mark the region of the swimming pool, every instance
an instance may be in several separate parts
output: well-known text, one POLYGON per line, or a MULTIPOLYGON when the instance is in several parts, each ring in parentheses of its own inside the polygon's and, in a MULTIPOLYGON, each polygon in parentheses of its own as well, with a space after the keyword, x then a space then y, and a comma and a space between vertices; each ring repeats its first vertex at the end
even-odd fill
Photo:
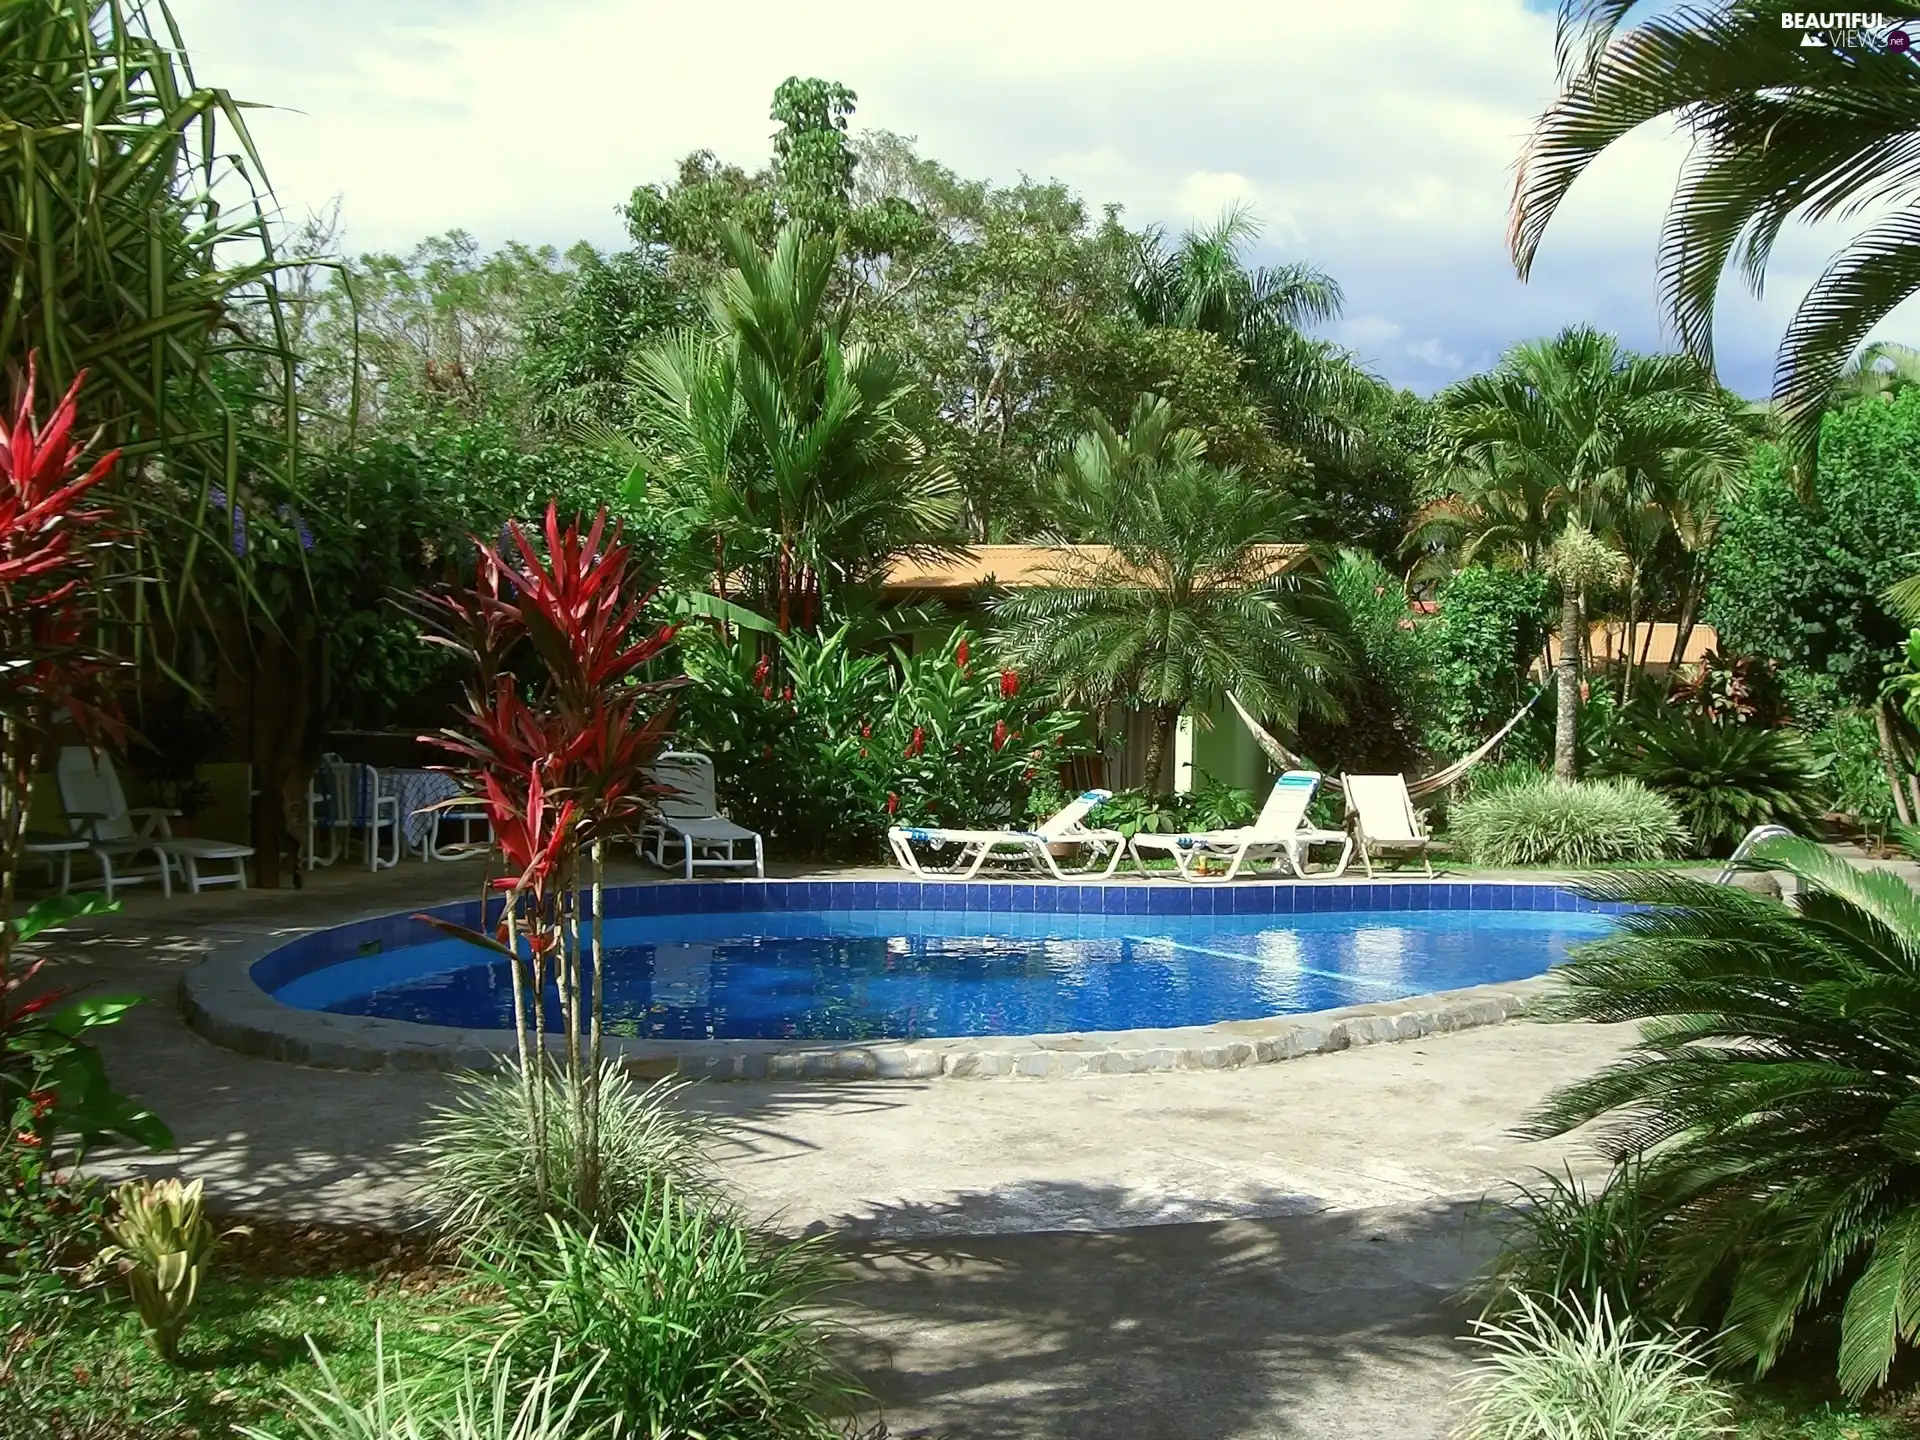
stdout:
MULTIPOLYGON (((607 892, 607 1013, 615 1051, 636 1071, 742 1078, 1108 1073, 1248 1064, 1497 1021, 1525 1007, 1542 974, 1574 945, 1606 931, 1606 909, 1551 885, 1433 882, 1244 882, 1233 885, 734 880, 650 883, 607 892)), ((489 956, 400 913, 226 951, 191 972, 182 986, 187 1018, 211 1039, 253 1052, 315 1065, 459 1067, 489 1063, 511 1048, 509 977, 489 956)), ((439 906, 435 915, 469 927, 480 923, 478 904, 439 906)))
MULTIPOLYGON (((628 918, 608 922, 604 1013, 609 1034, 664 1040, 790 1039, 837 1042, 1176 1028, 1318 1011, 1536 976, 1607 925, 1603 916, 1573 912, 1496 910, 1177 916, 846 909, 628 918)), ((274 998, 297 1008, 472 1029, 507 1028, 512 1024, 511 980, 503 960, 449 939, 336 963, 284 984, 274 998)), ((548 1010, 550 1028, 559 1029, 556 994, 548 1010)))

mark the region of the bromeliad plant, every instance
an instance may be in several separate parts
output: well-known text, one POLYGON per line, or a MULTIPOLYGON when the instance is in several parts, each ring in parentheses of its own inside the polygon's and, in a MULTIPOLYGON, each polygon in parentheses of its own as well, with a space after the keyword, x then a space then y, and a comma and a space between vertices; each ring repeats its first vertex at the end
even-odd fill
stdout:
POLYGON ((117 1213, 105 1227, 114 1242, 102 1253, 102 1260, 120 1267, 147 1336, 158 1358, 170 1364, 179 1359, 179 1341, 189 1321, 202 1282, 210 1268, 218 1237, 204 1209, 201 1180, 185 1184, 175 1178, 149 1182, 129 1181, 116 1191, 117 1213))
POLYGON ((475 540, 479 572, 473 585, 419 598, 430 639, 462 653, 474 668, 466 689, 465 727, 425 738, 463 759, 464 772, 483 802, 508 871, 488 884, 505 901, 492 934, 418 917, 506 957, 512 979, 517 1049, 540 1206, 564 1184, 568 1210, 590 1216, 599 1213, 602 1022, 601 909, 604 847, 649 816, 657 789, 647 776, 665 741, 669 716, 662 692, 676 682, 642 678, 673 639, 673 626, 654 627, 642 618, 654 591, 637 582, 629 550, 603 508, 583 535, 577 518, 563 530, 550 503, 539 540, 509 523, 498 546, 475 540), (549 1112, 557 1102, 572 1106, 569 1174, 558 1175, 549 1112), (547 1061, 550 988, 563 1038, 562 1076, 552 1076, 547 1061), (591 905, 582 905, 583 882, 591 887, 591 905))

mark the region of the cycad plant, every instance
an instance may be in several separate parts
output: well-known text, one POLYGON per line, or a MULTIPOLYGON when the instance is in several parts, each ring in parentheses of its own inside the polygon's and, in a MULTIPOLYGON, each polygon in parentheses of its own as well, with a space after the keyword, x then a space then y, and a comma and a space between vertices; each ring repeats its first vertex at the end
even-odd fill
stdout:
POLYGON ((1823 764, 1797 730, 1717 722, 1706 716, 1660 710, 1632 713, 1615 729, 1612 752, 1603 762, 1604 772, 1630 778, 1671 799, 1701 852, 1711 855, 1727 855, 1750 828, 1769 823, 1803 829, 1821 813, 1823 764))
POLYGON ((1838 1380, 1855 1396, 1884 1382, 1897 1355, 1920 1338, 1920 895, 1892 872, 1859 870, 1807 840, 1781 838, 1755 848, 1752 864, 1790 873, 1799 883, 1790 904, 1664 872, 1592 880, 1589 895, 1633 904, 1612 935, 1582 947, 1560 971, 1566 1015, 1604 1023, 1642 1021, 1641 1037, 1626 1058, 1553 1096, 1526 1127, 1533 1137, 1556 1136, 1597 1121, 1592 1143, 1616 1162, 1641 1157, 1637 1185, 1653 1219, 1649 1294, 1659 1316, 1709 1329, 1725 1359, 1764 1371, 1777 1361, 1803 1321, 1815 1315, 1839 1317, 1838 1380))

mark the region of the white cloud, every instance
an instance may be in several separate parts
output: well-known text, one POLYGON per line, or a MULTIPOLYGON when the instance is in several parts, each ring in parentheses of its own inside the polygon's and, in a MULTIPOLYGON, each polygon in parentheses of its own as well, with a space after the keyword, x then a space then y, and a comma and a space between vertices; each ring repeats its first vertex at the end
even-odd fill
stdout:
MULTIPOLYGON (((1374 342, 1390 377, 1426 389, 1522 338, 1578 319, 1609 326, 1640 347, 1661 342, 1652 276, 1658 222, 1682 150, 1673 135, 1637 136, 1595 165, 1554 223, 1530 286, 1517 283, 1505 254, 1505 219, 1515 159, 1532 117, 1552 95, 1552 18, 1517 0, 1377 0, 1365 6, 1328 6, 1317 0, 1194 0, 1164 23, 1135 24, 1097 0, 979 0, 967 8, 840 0, 828 26, 816 8, 766 0, 687 6, 632 0, 331 0, 172 0, 203 79, 284 108, 255 113, 254 127, 283 203, 296 215, 341 194, 350 245, 396 248, 457 225, 488 241, 620 243, 616 204, 696 147, 751 166, 766 159, 770 92, 789 73, 836 77, 860 92, 859 122, 919 136, 923 150, 967 175, 1061 177, 1095 204, 1122 201, 1132 219, 1178 227, 1213 216, 1227 199, 1252 199, 1265 223, 1263 258, 1311 258, 1343 282, 1352 312, 1401 329, 1374 342)), ((1726 377, 1750 391, 1763 387, 1777 337, 1797 292, 1783 272, 1765 304, 1730 304, 1721 342, 1726 377)), ((1815 270, 1832 242, 1789 235, 1781 259, 1795 273, 1815 270)))

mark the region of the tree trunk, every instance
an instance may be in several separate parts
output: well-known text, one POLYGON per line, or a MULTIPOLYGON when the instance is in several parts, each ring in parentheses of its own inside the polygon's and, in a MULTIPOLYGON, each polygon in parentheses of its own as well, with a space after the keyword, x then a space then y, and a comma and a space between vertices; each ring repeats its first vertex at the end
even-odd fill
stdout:
POLYGON ((1899 752, 1886 704, 1883 700, 1874 707, 1883 764, 1890 788, 1898 820, 1903 826, 1915 823, 1900 781, 1899 752))
POLYGON ((1160 704, 1150 707, 1151 727, 1147 752, 1144 761, 1143 790, 1150 795, 1157 793, 1167 754, 1171 750, 1174 733, 1182 707, 1177 704, 1160 704))
POLYGON ((1580 698, 1579 691, 1581 664, 1580 604, 1577 592, 1569 585, 1563 589, 1560 634, 1560 656, 1557 669, 1557 712, 1555 738, 1555 773, 1561 780, 1575 779, 1577 767, 1577 736, 1580 698))
POLYGON ((304 781, 317 754, 319 737, 312 704, 317 648, 309 625, 290 635, 262 627, 251 635, 249 759, 252 774, 251 833, 257 886, 268 890, 280 887, 289 840, 288 799, 294 786, 304 781))

